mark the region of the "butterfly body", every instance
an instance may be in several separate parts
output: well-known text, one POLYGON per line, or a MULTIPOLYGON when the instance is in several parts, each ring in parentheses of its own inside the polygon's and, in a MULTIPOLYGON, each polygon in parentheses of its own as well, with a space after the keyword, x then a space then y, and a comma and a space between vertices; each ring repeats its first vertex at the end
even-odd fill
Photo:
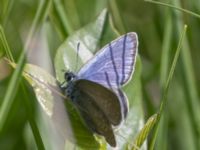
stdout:
POLYGON ((83 119, 85 123, 92 131, 105 137, 106 140, 111 146, 116 147, 116 142, 112 126, 118 126, 127 115, 128 109, 128 101, 126 96, 120 88, 131 78, 133 72, 136 59, 138 41, 137 43, 137 34, 132 32, 118 38, 107 45, 101 50, 85 65, 81 69, 76 75, 71 72, 65 72, 65 79, 68 83, 66 87, 63 87, 65 93, 72 101, 76 107, 83 119))

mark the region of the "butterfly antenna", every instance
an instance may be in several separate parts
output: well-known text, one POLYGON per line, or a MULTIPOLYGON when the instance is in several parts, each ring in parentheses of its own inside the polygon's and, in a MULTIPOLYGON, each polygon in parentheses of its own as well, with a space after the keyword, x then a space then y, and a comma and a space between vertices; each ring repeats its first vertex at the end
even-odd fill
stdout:
POLYGON ((77 43, 77 48, 76 59, 75 72, 76 72, 78 65, 78 58, 79 52, 80 42, 77 43))

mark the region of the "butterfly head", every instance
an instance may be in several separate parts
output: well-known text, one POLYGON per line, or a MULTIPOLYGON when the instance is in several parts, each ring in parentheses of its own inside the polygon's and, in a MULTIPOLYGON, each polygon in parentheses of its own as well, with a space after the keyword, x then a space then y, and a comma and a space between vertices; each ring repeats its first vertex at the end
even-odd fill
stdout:
POLYGON ((65 75, 65 80, 68 82, 73 81, 76 77, 76 75, 72 72, 66 72, 65 75))

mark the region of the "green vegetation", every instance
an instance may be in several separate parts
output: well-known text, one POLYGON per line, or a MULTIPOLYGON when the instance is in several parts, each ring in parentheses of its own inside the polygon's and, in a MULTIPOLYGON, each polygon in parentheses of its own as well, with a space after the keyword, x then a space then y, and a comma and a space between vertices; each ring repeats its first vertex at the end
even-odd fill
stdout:
POLYGON ((152 149, 160 150, 167 149, 196 150, 200 149, 200 115, 199 81, 200 68, 199 55, 200 15, 196 14, 200 11, 200 4, 198 0, 185 1, 171 0, 164 2, 147 0, 143 1, 135 0, 69 0, 63 1, 57 0, 27 1, 0 0, 0 149, 4 150, 19 149, 88 149, 111 149, 102 137, 92 134, 86 127, 73 105, 62 93, 57 85, 64 81, 64 71, 69 70, 76 71, 102 47, 120 35, 130 32, 137 32, 139 40, 139 53, 133 78, 123 89, 129 99, 129 113, 127 119, 116 132, 116 138, 119 149, 152 149), (80 49, 78 65, 76 59, 77 43, 80 43, 80 49))

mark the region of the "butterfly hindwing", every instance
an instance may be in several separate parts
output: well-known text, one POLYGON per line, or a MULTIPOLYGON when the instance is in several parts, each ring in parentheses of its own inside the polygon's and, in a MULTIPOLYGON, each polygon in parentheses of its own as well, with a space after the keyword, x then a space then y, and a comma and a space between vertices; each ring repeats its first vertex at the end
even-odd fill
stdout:
POLYGON ((115 89, 112 89, 116 94, 118 97, 121 105, 121 109, 123 116, 123 118, 126 118, 128 111, 128 99, 125 93, 119 88, 115 89))
MULTIPOLYGON (((74 87, 75 91, 79 91, 87 95, 91 98, 92 102, 96 104, 101 110, 105 115, 107 117, 111 124, 115 125, 119 125, 122 119, 122 114, 119 100, 117 96, 114 92, 107 88, 101 85, 94 82, 87 80, 81 79, 76 81, 74 87)), ((75 99, 77 99, 76 96, 75 99)))
POLYGON ((112 127, 112 125, 118 125, 121 121, 121 114, 119 101, 114 93, 108 89, 104 87, 103 86, 90 81, 84 80, 77 80, 74 85, 74 88, 71 94, 71 95, 74 99, 73 103, 75 104, 77 108, 85 122, 92 131, 105 137, 106 141, 112 146, 116 146, 116 143, 112 127))

